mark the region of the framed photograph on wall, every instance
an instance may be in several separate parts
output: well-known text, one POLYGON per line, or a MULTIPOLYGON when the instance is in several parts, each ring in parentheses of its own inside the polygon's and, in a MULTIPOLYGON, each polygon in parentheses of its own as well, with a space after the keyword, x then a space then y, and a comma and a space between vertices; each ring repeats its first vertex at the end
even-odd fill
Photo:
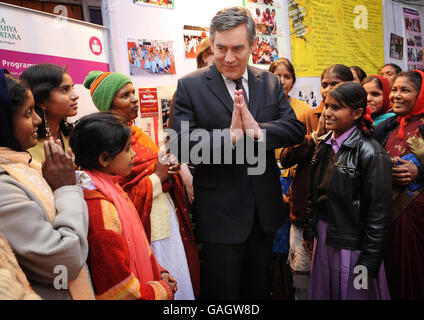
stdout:
POLYGON ((403 58, 403 37, 397 35, 393 33, 391 33, 390 44, 390 57, 396 59, 402 60, 403 58))
POLYGON ((174 51, 173 50, 173 41, 169 41, 146 39, 127 39, 128 58, 130 67, 130 74, 133 75, 155 75, 153 76, 168 74, 176 74, 174 51))
POLYGON ((183 33, 184 39, 184 45, 185 57, 188 58, 196 58, 197 50, 200 44, 203 39, 209 36, 209 28, 204 27, 192 26, 184 25, 183 33))

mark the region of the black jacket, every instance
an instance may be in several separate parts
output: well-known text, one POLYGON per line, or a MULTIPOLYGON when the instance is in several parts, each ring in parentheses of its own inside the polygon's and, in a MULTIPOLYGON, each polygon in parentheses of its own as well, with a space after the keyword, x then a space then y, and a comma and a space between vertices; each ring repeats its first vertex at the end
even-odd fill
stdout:
MULTIPOLYGON (((382 146, 373 139, 365 137, 360 130, 356 129, 345 141, 337 153, 335 163, 327 193, 327 213, 328 225, 326 243, 329 246, 353 250, 361 250, 357 265, 362 265, 368 268, 368 276, 376 277, 380 268, 385 238, 390 224, 392 211, 392 161, 382 146)), ((308 221, 304 227, 304 240, 312 240, 316 235, 317 214, 316 201, 317 187, 320 179, 316 179, 316 172, 321 172, 321 166, 328 165, 319 159, 325 159, 325 154, 331 151, 331 146, 325 143, 331 136, 330 132, 321 143, 317 146, 312 160, 311 181, 311 189, 308 197, 307 208, 308 221)))
MULTIPOLYGON (((279 177, 280 172, 275 160, 274 149, 291 146, 301 142, 305 134, 304 125, 298 121, 294 112, 286 99, 279 77, 267 71, 248 66, 249 98, 249 110, 254 118, 265 131, 266 145, 260 159, 261 166, 265 171, 261 174, 249 174, 248 168, 252 166, 246 160, 250 154, 246 148, 244 160, 237 162, 233 156, 231 163, 223 164, 213 164, 216 154, 218 159, 224 155, 225 141, 230 142, 229 133, 234 102, 229 93, 222 76, 214 65, 197 70, 178 81, 172 126, 178 135, 178 140, 181 144, 200 129, 210 134, 202 138, 201 142, 191 141, 190 147, 191 153, 200 148, 210 150, 208 160, 197 165, 193 179, 195 199, 194 204, 194 214, 197 235, 201 241, 225 244, 235 244, 244 242, 250 233, 256 216, 265 233, 272 233, 284 224, 284 205, 279 177), (221 141, 213 133, 215 129, 221 129, 224 134, 221 141), (189 126, 188 131, 183 130, 183 121, 188 121, 189 126)), ((186 154, 182 152, 178 154, 181 158, 186 154)))

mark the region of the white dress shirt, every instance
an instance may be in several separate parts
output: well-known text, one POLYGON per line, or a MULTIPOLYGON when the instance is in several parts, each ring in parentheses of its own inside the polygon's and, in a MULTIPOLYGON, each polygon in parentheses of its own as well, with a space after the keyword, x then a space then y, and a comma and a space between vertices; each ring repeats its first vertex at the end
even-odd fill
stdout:
MULTIPOLYGON (((224 80, 224 81, 229 93, 233 100, 234 100, 234 92, 236 89, 236 85, 234 81, 221 74, 224 80)), ((249 94, 248 77, 248 74, 247 67, 243 75, 242 76, 242 83, 244 88, 246 92, 247 97, 250 99, 249 94)), ((248 103, 247 100, 246 103, 248 103)))

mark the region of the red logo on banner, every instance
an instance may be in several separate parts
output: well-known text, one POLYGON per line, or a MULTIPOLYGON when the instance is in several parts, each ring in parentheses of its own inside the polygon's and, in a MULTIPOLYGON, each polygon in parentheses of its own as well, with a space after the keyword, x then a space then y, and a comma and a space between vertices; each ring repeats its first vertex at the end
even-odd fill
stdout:
POLYGON ((157 93, 157 89, 155 88, 140 88, 139 91, 140 104, 140 108, 141 118, 145 118, 158 117, 159 115, 158 100, 157 93))
POLYGON ((92 53, 96 55, 100 55, 102 52, 102 44, 99 38, 98 38, 94 36, 90 38, 89 42, 89 46, 92 53))

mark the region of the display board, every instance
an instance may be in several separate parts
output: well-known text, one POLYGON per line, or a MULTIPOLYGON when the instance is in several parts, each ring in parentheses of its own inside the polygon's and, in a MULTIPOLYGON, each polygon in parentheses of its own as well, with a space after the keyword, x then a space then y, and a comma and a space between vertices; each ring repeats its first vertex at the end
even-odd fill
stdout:
POLYGON ((138 93, 140 104, 139 118, 137 119, 135 124, 139 127, 159 146, 165 145, 165 138, 163 135, 163 128, 167 127, 167 122, 169 118, 169 105, 177 86, 160 86, 153 88, 138 88, 138 93))
POLYGON ((403 8, 405 22, 405 26, 406 42, 407 52, 408 70, 421 69, 424 67, 423 60, 423 35, 421 25, 421 20, 420 15, 418 11, 407 8, 403 8))
POLYGON ((79 96, 79 106, 78 117, 97 110, 91 100, 89 92, 82 84, 88 72, 92 70, 109 71, 109 60, 107 36, 108 32, 106 28, 64 17, 6 4, 0 2, 0 68, 5 68, 13 75, 17 77, 27 68, 35 64, 46 63, 56 64, 66 68, 72 78, 79 96))
POLYGON ((323 70, 330 65, 337 63, 348 65, 358 65, 368 73, 376 73, 384 62, 383 17, 382 0, 364 0, 360 2, 353 0, 288 0, 291 36, 292 59, 297 75, 303 77, 320 76, 323 70))
POLYGON ((256 50, 252 53, 252 64, 267 67, 274 61, 280 57, 290 57, 289 49, 289 45, 287 37, 288 33, 284 22, 287 17, 284 12, 281 0, 244 0, 244 7, 248 9, 256 24, 256 33, 258 38, 256 50))

